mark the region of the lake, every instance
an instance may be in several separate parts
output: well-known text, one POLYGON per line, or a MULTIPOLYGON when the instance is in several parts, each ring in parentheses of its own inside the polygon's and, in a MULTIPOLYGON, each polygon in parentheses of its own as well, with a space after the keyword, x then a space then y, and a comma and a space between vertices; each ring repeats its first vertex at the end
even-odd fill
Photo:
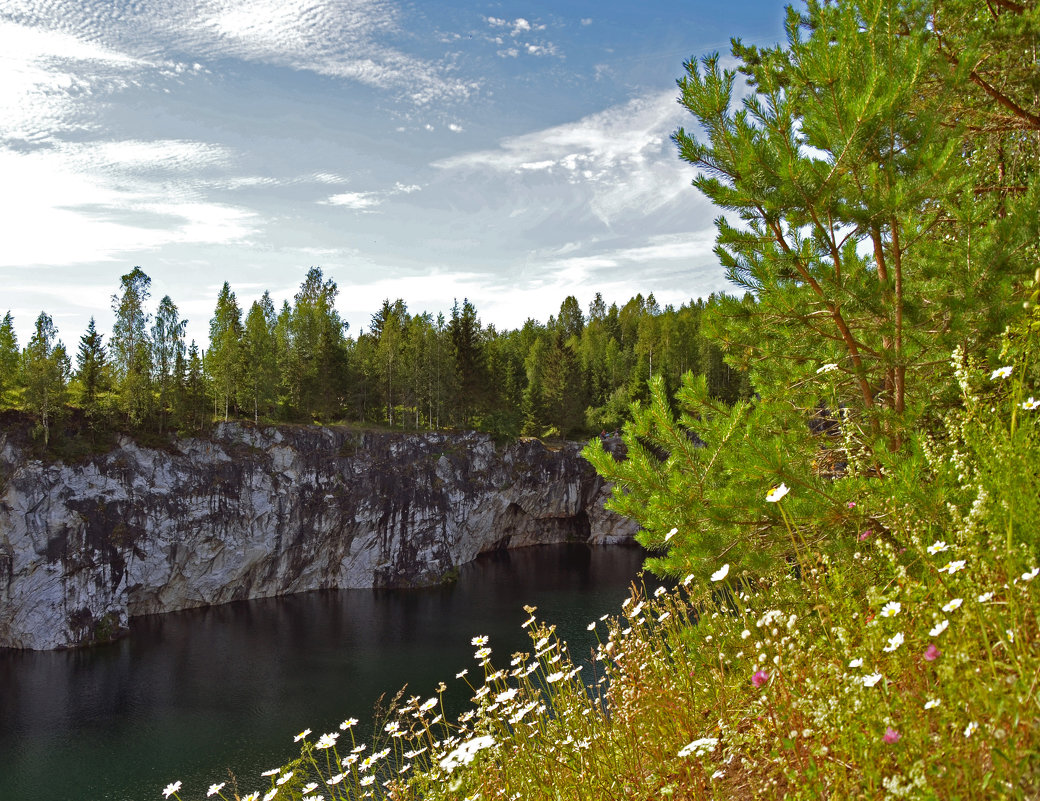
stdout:
POLYGON ((350 716, 369 722, 376 699, 409 684, 409 695, 431 696, 440 680, 449 685, 449 704, 457 713, 467 706, 470 693, 453 676, 465 667, 479 672, 469 640, 479 634, 489 635, 496 667, 507 667, 513 651, 532 649, 521 624, 527 617, 522 605, 535 605, 540 620, 555 623, 576 659, 595 644, 586 624, 605 613, 616 614, 646 555, 637 547, 538 546, 486 555, 460 569, 456 584, 419 590, 356 590, 322 591, 135 619, 128 638, 97 649, 55 652, 0 651, 0 798, 4 801, 147 801, 161 798, 165 784, 183 780, 182 798, 204 798, 208 786, 236 774, 242 794, 267 785, 258 773, 283 764, 299 753, 292 736, 307 727, 317 735, 336 730, 340 721, 350 716))

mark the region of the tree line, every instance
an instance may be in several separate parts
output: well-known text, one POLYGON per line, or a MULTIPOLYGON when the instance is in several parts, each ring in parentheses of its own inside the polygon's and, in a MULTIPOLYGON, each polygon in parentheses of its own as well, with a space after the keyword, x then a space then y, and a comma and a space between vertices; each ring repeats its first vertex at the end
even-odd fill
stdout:
POLYGON ((617 430, 628 417, 630 404, 647 398, 647 381, 656 376, 675 389, 686 371, 704 376, 714 397, 729 404, 751 393, 747 376, 724 364, 722 350, 702 334, 701 317, 720 297, 661 308, 652 294, 608 307, 599 293, 585 311, 572 295, 545 324, 530 318, 520 329, 500 331, 482 323, 471 301, 456 302, 448 314, 410 313, 404 300, 386 300, 371 317, 369 327, 352 337, 336 309, 337 285, 318 268, 310 269, 293 299, 277 308, 267 291, 245 311, 227 282, 218 293, 206 343, 185 340, 187 324, 169 295, 150 307, 150 277, 138 266, 122 277, 112 300, 114 325, 106 340, 92 317, 74 355, 66 349, 49 314, 41 311, 29 342, 20 350, 10 311, 0 323, 0 407, 20 409, 32 415, 44 444, 49 443, 56 421, 78 414, 92 430, 201 433, 217 420, 246 419, 256 422, 323 423, 352 422, 406 430, 471 428, 502 436, 576 437, 617 430))

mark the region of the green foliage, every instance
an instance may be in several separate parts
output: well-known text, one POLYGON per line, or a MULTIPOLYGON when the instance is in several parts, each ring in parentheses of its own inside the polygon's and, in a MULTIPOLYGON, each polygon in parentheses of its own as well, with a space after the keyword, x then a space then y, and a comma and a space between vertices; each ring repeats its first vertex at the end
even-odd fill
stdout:
POLYGON ((35 417, 42 432, 45 446, 49 443, 51 427, 56 415, 62 411, 66 398, 67 384, 70 371, 70 363, 64 346, 57 338, 57 332, 49 315, 42 311, 36 321, 34 333, 23 354, 22 366, 25 388, 25 403, 27 408, 35 417))
POLYGON ((120 278, 121 294, 112 295, 112 307, 115 317, 110 343, 110 354, 115 374, 118 405, 130 426, 140 426, 146 422, 152 410, 151 379, 152 357, 147 328, 149 316, 145 310, 145 303, 149 296, 151 279, 136 265, 131 272, 120 278))
POLYGON ((0 323, 0 404, 4 402, 5 394, 15 387, 18 377, 19 352, 17 340, 13 325, 13 318, 9 310, 0 323))

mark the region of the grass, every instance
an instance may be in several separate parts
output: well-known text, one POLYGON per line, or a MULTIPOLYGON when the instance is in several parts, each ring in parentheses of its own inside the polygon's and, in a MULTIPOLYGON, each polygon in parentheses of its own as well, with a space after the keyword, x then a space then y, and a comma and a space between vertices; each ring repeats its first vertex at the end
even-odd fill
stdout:
MULTIPOLYGON (((762 487, 762 503, 776 503, 791 546, 789 559, 756 576, 718 563, 709 581, 687 577, 647 598, 637 586, 615 615, 589 622, 599 639, 590 659, 572 653, 528 606, 529 650, 500 656, 480 634, 473 638, 475 666, 455 676, 471 689, 472 706, 455 720, 444 719, 443 683, 426 697, 400 698, 380 719, 375 743, 357 743, 351 719, 336 732, 299 734, 300 756, 242 788, 213 785, 208 794, 230 801, 388 799, 392 801, 651 799, 1040 799, 1040 562, 1037 555, 1039 402, 1027 397, 1022 368, 1016 384, 1008 367, 988 374, 959 362, 965 404, 947 418, 944 430, 922 440, 921 456, 846 504, 866 521, 886 521, 842 536, 831 551, 809 550, 819 521, 798 521, 789 508, 799 490, 762 487)), ((163 794, 182 799, 179 781, 163 794)))

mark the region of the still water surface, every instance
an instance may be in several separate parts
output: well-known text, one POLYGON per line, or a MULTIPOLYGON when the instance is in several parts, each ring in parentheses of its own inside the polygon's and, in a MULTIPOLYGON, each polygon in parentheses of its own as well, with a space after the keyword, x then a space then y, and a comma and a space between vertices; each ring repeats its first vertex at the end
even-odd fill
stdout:
POLYGON ((537 605, 539 619, 555 623, 577 659, 595 644, 586 624, 603 613, 616 613, 645 556, 637 547, 541 546, 486 556, 463 568, 455 585, 421 590, 352 590, 315 592, 134 620, 130 637, 103 649, 63 652, 0 651, 0 801, 156 801, 167 782, 183 780, 183 798, 204 798, 207 786, 236 774, 242 794, 262 787, 259 772, 285 763, 299 752, 292 735, 308 727, 318 734, 334 730, 346 716, 369 721, 375 700, 408 684, 410 694, 430 696, 442 679, 451 687, 450 705, 460 712, 469 699, 453 676, 463 668, 477 669, 469 639, 478 634, 490 635, 496 667, 508 666, 511 652, 531 649, 521 624, 527 617, 522 604, 537 605))

